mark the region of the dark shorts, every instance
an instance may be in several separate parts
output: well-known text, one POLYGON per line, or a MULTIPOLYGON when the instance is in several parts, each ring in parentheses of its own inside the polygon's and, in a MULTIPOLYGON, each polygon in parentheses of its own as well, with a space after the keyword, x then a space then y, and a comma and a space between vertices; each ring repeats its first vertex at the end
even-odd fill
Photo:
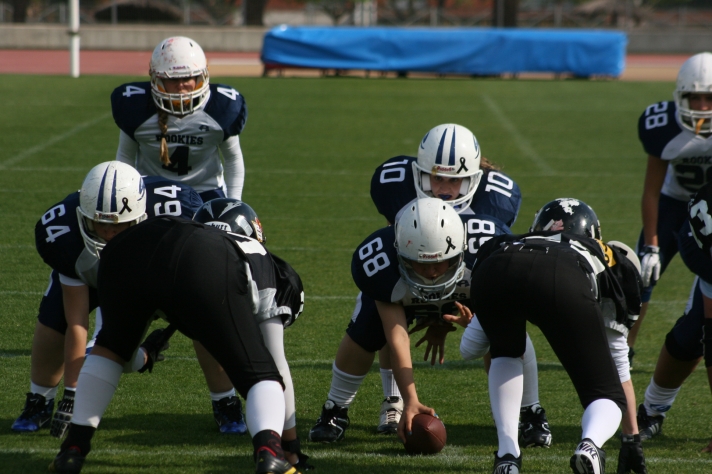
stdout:
POLYGON ((571 250, 563 251, 554 246, 547 250, 520 251, 521 246, 509 246, 508 250, 492 254, 478 266, 472 276, 471 294, 474 311, 490 341, 491 357, 522 357, 526 347, 526 321, 531 322, 539 327, 550 344, 572 381, 584 408, 597 399, 611 399, 625 412, 626 401, 615 364, 610 353, 599 304, 593 296, 591 281, 581 262, 582 257, 571 250))
MULTIPOLYGON (((63 303, 63 294, 58 271, 52 270, 50 277, 50 283, 40 303, 38 315, 38 319, 40 323, 62 334, 66 334, 67 325, 63 303)), ((89 298, 90 296, 89 309, 90 312, 98 307, 98 298, 96 289, 89 287, 89 298)))
POLYGON ((225 198, 226 196, 222 189, 218 188, 217 189, 206 191, 199 193, 200 196, 204 203, 205 202, 206 202, 213 199, 221 198, 225 198))
POLYGON ((691 361, 703 356, 703 345, 702 343, 704 318, 703 297, 699 285, 699 280, 695 280, 692 296, 692 304, 688 306, 684 315, 678 319, 673 327, 666 336, 665 346, 669 353, 676 359, 683 361, 691 361))
POLYGON ((227 233, 189 221, 167 218, 155 218, 125 230, 111 241, 102 252, 99 273, 99 295, 103 316, 103 325, 95 344, 111 350, 124 360, 130 360, 157 311, 187 337, 199 341, 222 366, 237 390, 244 398, 252 385, 265 380, 274 380, 282 383, 282 378, 264 342, 252 310, 251 298, 247 291, 246 257, 238 249, 227 233))
POLYGON ((381 319, 374 300, 360 292, 357 299, 357 303, 350 323, 346 331, 350 338, 365 350, 369 352, 375 352, 383 348, 387 342, 381 319))

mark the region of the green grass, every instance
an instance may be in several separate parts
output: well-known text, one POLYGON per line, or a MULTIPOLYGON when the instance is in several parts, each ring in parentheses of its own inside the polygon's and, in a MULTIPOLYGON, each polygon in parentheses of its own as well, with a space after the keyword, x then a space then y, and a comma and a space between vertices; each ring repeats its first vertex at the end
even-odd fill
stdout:
MULTIPOLYGON (((243 198, 261 215, 270 249, 293 264, 306 283, 306 312, 285 337, 296 390, 299 433, 303 440, 320 411, 330 384, 331 362, 352 311, 356 290, 349 273, 352 250, 371 232, 384 224, 369 197, 370 176, 377 165, 394 154, 413 154, 422 135, 437 123, 460 122, 475 132, 485 155, 502 166, 522 186, 523 206, 513 231, 525 231, 539 206, 556 197, 578 197, 594 207, 601 219, 604 237, 633 245, 640 229, 640 198, 646 159, 636 135, 637 117, 648 104, 671 97, 671 83, 641 83, 568 81, 325 79, 229 79, 222 80, 244 93, 251 112, 242 139, 247 171, 243 198)), ((5 109, 0 119, 0 429, 0 472, 43 472, 60 444, 46 432, 18 436, 8 429, 21 409, 29 385, 30 351, 36 313, 49 271, 34 250, 33 228, 41 213, 78 187, 91 166, 114 157, 119 133, 110 116, 109 94, 119 84, 138 78, 3 76, 0 87, 5 109)), ((94 439, 94 449, 85 466, 85 473, 192 473, 253 472, 250 438, 220 436, 212 420, 207 389, 188 339, 176 334, 166 360, 151 374, 125 375, 94 439)), ((421 401, 435 408, 448 427, 449 443, 439 456, 409 457, 395 438, 375 435, 381 396, 380 380, 375 364, 350 411, 352 423, 345 441, 335 446, 303 444, 320 473, 489 473, 497 444, 481 362, 465 363, 458 357, 460 331, 448 339, 445 366, 433 368, 417 361, 415 375, 421 401)), ((704 371, 699 369, 685 384, 659 438, 644 444, 650 473, 696 473, 712 470, 712 459, 698 452, 709 441, 710 395, 704 371)), ((541 401, 547 409, 555 441, 552 449, 524 451, 524 473, 568 473, 568 459, 580 436, 581 409, 570 382, 540 332, 531 328, 539 359, 541 401)), ((684 308, 692 277, 677 258, 658 286, 639 340, 633 379, 641 400, 665 335, 684 308)), ((615 472, 619 442, 614 438, 606 444, 609 472, 615 472)), ((413 349, 413 359, 420 361, 424 349, 413 349)))

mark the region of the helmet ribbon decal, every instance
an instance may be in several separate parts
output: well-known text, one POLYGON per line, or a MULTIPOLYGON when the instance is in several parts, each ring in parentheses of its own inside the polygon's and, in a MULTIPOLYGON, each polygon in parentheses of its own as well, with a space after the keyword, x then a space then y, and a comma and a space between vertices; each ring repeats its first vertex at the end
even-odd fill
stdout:
POLYGON ((132 210, 128 205, 129 201, 127 197, 123 197, 122 200, 122 204, 123 206, 120 212, 119 211, 120 216, 125 211, 132 212, 132 210))
POLYGON ((470 170, 465 166, 466 158, 464 157, 460 157, 460 167, 456 172, 458 175, 464 169, 465 172, 467 172, 470 170))
POLYGON ((455 165, 455 151, 456 139, 455 134, 456 130, 454 126, 453 128, 453 132, 451 142, 448 165, 453 166, 455 165))
POLYGON ((452 240, 450 236, 447 236, 446 238, 446 242, 448 246, 448 247, 445 252, 445 254, 448 254, 450 249, 456 250, 456 246, 452 243, 452 240))

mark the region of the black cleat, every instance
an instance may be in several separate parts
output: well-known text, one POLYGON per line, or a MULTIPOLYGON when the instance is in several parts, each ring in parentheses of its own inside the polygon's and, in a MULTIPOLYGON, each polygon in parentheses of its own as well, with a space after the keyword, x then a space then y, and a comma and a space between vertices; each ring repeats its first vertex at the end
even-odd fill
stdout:
POLYGON ((241 400, 235 396, 223 398, 217 401, 212 402, 214 417, 221 433, 228 434, 237 434, 241 435, 247 433, 247 427, 243 416, 241 400))
POLYGON ((520 411, 519 434, 519 443, 521 447, 540 447, 549 448, 552 443, 552 437, 545 411, 539 404, 535 404, 528 407, 523 407, 520 411))
POLYGON ((32 393, 27 393, 25 405, 21 414, 14 422, 11 427, 12 431, 19 432, 34 432, 45 427, 49 427, 49 423, 52 417, 52 413, 54 408, 54 399, 47 400, 44 396, 32 393))
POLYGON ((641 441, 651 439, 656 435, 660 434, 664 420, 665 419, 662 415, 658 416, 651 416, 647 414, 644 404, 640 404, 638 409, 637 418, 637 422, 641 441))
POLYGON ((263 448, 256 453, 257 463, 255 473, 258 474, 300 474, 299 471, 284 459, 279 459, 274 452, 267 448, 263 448))
POLYGON ((58 454, 49 466, 49 472, 66 473, 80 473, 86 457, 82 455, 78 447, 72 446, 58 454))
POLYGON ((495 457, 493 470, 493 474, 519 474, 521 471, 522 459, 521 452, 519 457, 515 458, 513 454, 506 454, 500 458, 495 450, 495 457))
POLYGON ((606 458, 605 451, 597 447, 590 439, 586 438, 580 442, 570 460, 570 466, 573 472, 577 474, 605 474, 605 466, 606 458))
POLYGON ((330 443, 339 441, 344 438, 345 431, 348 427, 350 423, 348 415, 348 408, 340 407, 328 399, 322 409, 322 412, 315 425, 310 431, 308 437, 309 441, 317 442, 330 443))

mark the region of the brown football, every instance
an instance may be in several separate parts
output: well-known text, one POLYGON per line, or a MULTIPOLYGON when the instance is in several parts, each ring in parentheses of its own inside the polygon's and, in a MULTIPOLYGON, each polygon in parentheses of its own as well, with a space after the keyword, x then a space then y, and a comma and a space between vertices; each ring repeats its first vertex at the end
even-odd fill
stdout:
POLYGON ((413 454, 435 454, 440 452, 446 444, 447 436, 445 426, 439 418, 426 414, 417 414, 412 421, 412 434, 406 436, 405 448, 408 453, 413 454))

